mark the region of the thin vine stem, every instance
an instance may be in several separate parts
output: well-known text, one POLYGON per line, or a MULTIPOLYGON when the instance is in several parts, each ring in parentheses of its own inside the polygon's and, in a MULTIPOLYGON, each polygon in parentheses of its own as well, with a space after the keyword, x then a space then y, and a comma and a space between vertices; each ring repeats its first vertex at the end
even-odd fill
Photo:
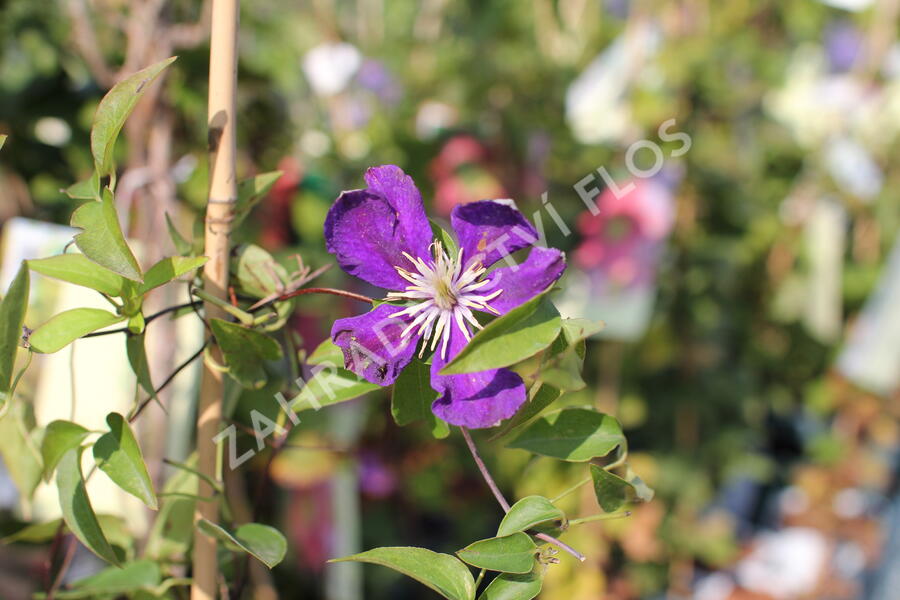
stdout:
MULTIPOLYGON (((145 325, 148 324, 159 317, 183 309, 201 305, 202 301, 196 301, 194 302, 186 303, 169 307, 166 308, 145 318, 145 325)), ((96 337, 129 332, 128 326, 115 329, 102 331, 85 334, 82 338, 96 337)))
MULTIPOLYGON (((460 427, 461 432, 471 454, 482 476, 505 513, 510 511, 510 505, 503 495, 490 473, 480 455, 475 444, 466 428, 460 427)), ((555 545, 567 552, 582 562, 586 560, 585 556, 575 549, 554 537, 544 533, 536 533, 535 537, 544 541, 555 545)))
POLYGON ((154 390, 154 394, 145 399, 136 409, 134 413, 128 418, 129 423, 133 423, 138 417, 144 409, 153 399, 157 395, 162 391, 173 381, 176 376, 194 361, 201 356, 209 343, 207 339, 198 350, 186 360, 176 367, 174 371, 154 390))
POLYGON ((344 297, 361 301, 361 302, 374 303, 375 299, 364 295, 338 289, 318 287, 312 288, 303 288, 290 292, 278 297, 276 300, 280 301, 307 294, 329 294, 344 297))

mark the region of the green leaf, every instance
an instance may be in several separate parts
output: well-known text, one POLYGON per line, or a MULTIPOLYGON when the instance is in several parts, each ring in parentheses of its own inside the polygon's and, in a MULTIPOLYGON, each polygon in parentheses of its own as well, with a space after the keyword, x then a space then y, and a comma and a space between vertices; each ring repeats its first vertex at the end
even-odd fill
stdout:
POLYGON ((158 508, 157 498, 138 443, 128 424, 120 414, 113 412, 107 416, 106 420, 110 430, 99 438, 93 446, 93 455, 100 469, 106 473, 114 483, 127 492, 138 498, 154 511, 158 508))
POLYGON ((281 348, 277 342, 267 335, 247 328, 241 325, 214 318, 210 320, 210 326, 227 364, 229 374, 244 387, 252 389, 258 389, 264 386, 267 380, 267 376, 263 366, 265 360, 276 360, 282 357, 281 348))
POLYGON ((36 428, 31 405, 18 398, 10 398, 0 413, 0 453, 7 469, 21 496, 30 499, 41 478, 42 470, 42 462, 40 452, 42 429, 36 428))
POLYGON ((122 321, 126 318, 101 309, 87 308, 76 308, 57 314, 32 332, 29 338, 30 347, 35 351, 41 353, 53 353, 58 351, 75 340, 87 334, 122 321))
POLYGON ((451 233, 450 233, 433 220, 429 219, 430 224, 433 236, 436 240, 441 241, 445 250, 450 257, 456 259, 459 251, 458 244, 451 233))
POLYGON ((93 200, 98 198, 99 182, 99 177, 93 174, 90 178, 72 184, 63 191, 69 198, 79 200, 93 200))
POLYGON ((33 543, 44 543, 51 540, 56 534, 63 520, 59 519, 54 520, 41 523, 30 524, 3 538, 0 541, 4 545, 18 542, 33 543))
POLYGON ((179 468, 169 477, 162 488, 160 509, 148 535, 145 551, 145 556, 161 561, 170 562, 178 562, 184 560, 188 553, 194 532, 194 516, 199 477, 186 469, 196 464, 196 455, 189 458, 185 469, 179 468))
POLYGON ((235 218, 232 225, 234 227, 243 220, 260 200, 264 197, 283 174, 281 171, 274 171, 256 175, 256 176, 241 181, 238 186, 238 197, 235 206, 235 218))
POLYGON ((293 401, 292 408, 297 412, 309 409, 316 409, 354 399, 380 387, 361 378, 349 371, 341 368, 325 367, 315 374, 300 391, 293 401))
POLYGON ((528 573, 532 570, 537 547, 529 535, 518 532, 508 536, 491 538, 474 542, 456 553, 465 562, 475 567, 495 571, 510 573, 528 573))
POLYGON ((442 438, 449 435, 449 427, 447 423, 435 416, 431 409, 432 404, 439 394, 431 387, 430 366, 415 358, 401 373, 393 385, 391 400, 391 412, 396 423, 400 426, 405 426, 413 422, 421 420, 425 421, 435 437, 442 438))
POLYGON ((619 445, 625 444, 625 438, 620 426, 615 418, 589 409, 577 408, 567 408, 544 415, 529 426, 507 446, 522 449, 538 454, 573 462, 584 462, 593 458, 605 456, 619 445))
POLYGON ((144 282, 137 286, 137 295, 143 295, 155 288, 174 280, 183 275, 200 267, 206 263, 208 259, 204 256, 194 257, 186 257, 177 256, 173 257, 168 257, 161 260, 148 269, 144 275, 144 282))
POLYGON ((49 481, 58 463, 65 453, 72 449, 77 448, 90 433, 89 430, 74 422, 62 420, 56 420, 47 425, 41 445, 41 454, 43 461, 43 477, 45 481, 49 481))
POLYGON ((8 136, 7 134, 0 134, 0 150, 4 146, 8 136))
POLYGON ((288 274, 285 268, 281 265, 266 251, 258 246, 250 244, 239 248, 238 255, 236 277, 243 292, 255 298, 264 298, 283 289, 289 280, 288 274))
POLYGON ((436 553, 426 549, 411 547, 383 547, 342 558, 333 560, 328 562, 355 561, 385 566, 415 579, 450 600, 473 600, 475 596, 475 584, 470 571, 463 563, 451 555, 436 553))
POLYGON ((64 254, 42 259, 29 260, 28 265, 30 269, 43 275, 92 289, 112 297, 121 296, 126 283, 125 278, 99 265, 80 254, 64 254))
POLYGON ((533 572, 519 575, 513 574, 502 574, 494 579, 480 595, 478 600, 531 600, 537 597, 542 588, 542 577, 540 573, 533 572))
POLYGON ((601 508, 606 512, 615 512, 627 501, 628 489, 632 487, 627 481, 595 465, 590 465, 590 470, 593 482, 596 497, 601 508))
POLYGON ((78 447, 67 451, 59 462, 56 479, 60 504, 64 520, 71 531, 78 539, 84 545, 101 558, 115 565, 120 564, 99 523, 88 497, 81 468, 81 460, 82 448, 78 447))
POLYGON ((202 518, 198 523, 199 530, 222 541, 232 550, 245 552, 253 556, 271 569, 282 561, 287 549, 287 542, 283 535, 275 528, 257 523, 250 523, 239 526, 235 531, 233 535, 220 526, 202 518))
POLYGON ((74 236, 75 244, 88 259, 130 280, 141 281, 141 268, 126 242, 120 226, 112 194, 108 188, 103 190, 102 201, 91 201, 83 204, 74 211, 71 218, 71 225, 84 230, 74 236))
POLYGON ((549 385, 542 385, 534 394, 513 416, 498 433, 491 437, 492 440, 502 437, 522 428, 529 423, 551 404, 561 397, 561 392, 557 389, 549 385))
POLYGON ((158 399, 149 368, 149 363, 146 352, 145 343, 145 333, 131 334, 126 335, 126 351, 130 366, 135 374, 138 383, 141 387, 148 395, 151 399, 158 399))
POLYGON ((648 502, 652 500, 655 494, 654 490, 651 488, 632 470, 630 466, 627 466, 626 470, 625 479, 631 486, 637 499, 643 502, 648 502))
POLYGON ((566 520, 563 511, 553 505, 548 499, 541 496, 532 495, 521 499, 511 506, 509 510, 502 520, 497 532, 498 536, 507 536, 517 532, 527 531, 537 525, 551 521, 566 520))
POLYGON ((320 365, 339 366, 344 365, 344 355, 342 349, 334 344, 331 338, 328 337, 318 345, 311 355, 308 357, 306 362, 313 365, 320 365))
POLYGON ((475 335, 457 356, 440 373, 444 375, 476 372, 509 366, 534 355, 553 343, 561 329, 561 320, 558 312, 545 295, 540 295, 491 322, 475 335))
POLYGON ((192 244, 185 239, 178 231, 171 219, 170 215, 166 212, 165 216, 168 232, 177 252, 184 257, 192 253, 192 244))
MULTIPOLYGON (((88 577, 81 579, 70 584, 69 589, 55 592, 54 597, 63 600, 93 599, 104 597, 118 597, 143 590, 146 591, 155 589, 161 582, 160 566, 155 562, 150 560, 139 560, 116 567, 110 567, 88 577)), ((40 593, 35 595, 36 598, 45 598, 46 594, 40 593)))
POLYGON ((24 319, 29 297, 29 277, 27 267, 23 262, 9 287, 6 295, 0 302, 0 407, 3 406, 11 389, 12 379, 17 352, 23 332, 24 319))
POLYGON ((91 149, 97 173, 102 177, 114 174, 113 153, 116 140, 126 120, 153 80, 177 58, 171 57, 150 66, 135 73, 116 84, 102 99, 95 113, 91 133, 91 149))

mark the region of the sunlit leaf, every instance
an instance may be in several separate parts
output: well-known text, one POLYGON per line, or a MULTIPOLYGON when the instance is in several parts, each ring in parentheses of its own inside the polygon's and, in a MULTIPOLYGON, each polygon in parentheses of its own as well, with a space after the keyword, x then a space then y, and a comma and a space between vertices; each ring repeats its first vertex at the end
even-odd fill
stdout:
POLYGON ((542 576, 537 571, 525 574, 502 574, 492 580, 479 597, 478 600, 531 600, 540 594, 542 587, 542 576))
POLYGON ((519 532, 507 536, 490 538, 474 542, 456 553, 459 558, 472 566, 489 570, 510 573, 529 573, 534 565, 534 558, 538 548, 529 535, 519 532))
POLYGON ((257 298, 264 298, 283 289, 288 282, 289 277, 286 269, 281 265, 266 251, 258 246, 250 244, 241 247, 238 251, 236 278, 243 292, 250 296, 257 298))
POLYGON ((625 443, 625 437, 616 418, 588 409, 578 408, 568 408, 549 413, 537 419, 507 445, 511 448, 519 448, 543 455, 573 462, 583 462, 593 458, 605 456, 618 446, 625 443))
POLYGON ((125 320, 123 316, 116 315, 102 309, 86 308, 77 308, 59 313, 33 331, 29 338, 30 347, 35 351, 41 353, 53 353, 58 351, 75 340, 89 333, 125 320))
POLYGON ((93 174, 90 178, 75 183, 64 189, 63 191, 69 198, 77 200, 94 200, 99 198, 99 177, 93 174))
POLYGON ((88 259, 128 279, 136 281, 141 281, 141 271, 138 263, 126 242, 120 226, 112 193, 104 188, 102 200, 86 202, 77 208, 71 216, 71 226, 84 230, 74 236, 75 244, 88 259))
POLYGON ((436 553, 426 549, 411 547, 383 547, 339 559, 335 559, 329 562, 353 561, 375 564, 390 568, 415 579, 450 600, 473 600, 475 595, 474 580, 470 571, 463 563, 451 555, 436 553))
POLYGON ((202 518, 198 524, 199 530, 222 541, 232 550, 245 552, 253 556, 271 569, 282 561, 287 549, 287 542, 283 535, 275 528, 257 523, 250 523, 239 526, 232 534, 220 526, 202 518))
POLYGON ((99 265, 80 254, 64 254, 42 259, 29 260, 28 265, 30 269, 43 275, 92 289, 113 297, 122 295, 126 280, 123 277, 99 265))
POLYGON ((58 463, 65 453, 72 449, 77 448, 90 433, 89 430, 74 422, 62 420, 56 420, 47 425, 41 445, 41 453, 43 461, 43 477, 45 481, 49 481, 58 463))
POLYGON ((102 99, 95 113, 91 130, 91 149, 97 173, 102 177, 109 175, 113 172, 113 154, 116 140, 127 118, 155 78, 177 58, 171 57, 139 71, 117 83, 102 99))
POLYGON ((23 262, 10 285, 6 294, 0 302, 0 407, 4 406, 11 388, 17 352, 22 336, 25 313, 27 308, 29 295, 29 278, 27 267, 23 262))
POLYGON ((491 437, 495 439, 516 432, 529 423, 554 402, 562 396, 561 392, 557 389, 549 385, 542 385, 534 394, 504 425, 500 432, 491 437))
POLYGON ((77 537, 80 542, 101 558, 113 564, 119 564, 118 559, 99 524, 87 493, 81 467, 82 448, 78 447, 67 451, 58 464, 56 479, 59 499, 63 517, 70 531, 77 537))
POLYGON ((158 506, 155 492, 138 443, 128 424, 120 414, 113 412, 108 415, 106 420, 110 430, 101 436, 93 446, 93 455, 100 469, 106 473, 114 483, 146 504, 149 508, 156 510, 158 506))
POLYGON ((320 370, 311 378, 305 384, 295 398, 291 407, 297 412, 310 409, 316 409, 354 399, 381 387, 364 380, 346 369, 326 367, 320 370))
POLYGON ((203 256, 195 257, 186 257, 177 256, 164 258, 148 269, 144 274, 144 282, 137 287, 137 295, 143 295, 155 288, 170 282, 185 274, 202 266, 207 262, 207 257, 203 256))
POLYGON ((541 295, 497 318, 479 331, 455 358, 442 369, 441 374, 456 374, 481 371, 509 366, 534 355, 553 343, 560 331, 561 321, 558 311, 545 296, 541 295))
POLYGON ((511 506, 498 527, 498 536, 507 536, 517 532, 527 531, 537 525, 551 521, 565 520, 565 514, 545 497, 533 495, 521 499, 511 506))
POLYGON ((184 256, 191 254, 192 250, 192 244, 185 239, 178 231, 171 219, 170 215, 166 212, 165 218, 169 235, 179 255, 184 256))
POLYGON ((42 461, 40 453, 41 438, 43 430, 35 427, 35 423, 31 405, 18 398, 10 398, 0 414, 0 451, 7 470, 19 493, 26 498, 30 498, 41 479, 42 469, 42 461))
POLYGON ((318 345, 311 355, 307 358, 307 362, 312 365, 326 365, 339 367, 344 365, 344 355, 342 349, 333 343, 332 339, 328 337, 318 345))

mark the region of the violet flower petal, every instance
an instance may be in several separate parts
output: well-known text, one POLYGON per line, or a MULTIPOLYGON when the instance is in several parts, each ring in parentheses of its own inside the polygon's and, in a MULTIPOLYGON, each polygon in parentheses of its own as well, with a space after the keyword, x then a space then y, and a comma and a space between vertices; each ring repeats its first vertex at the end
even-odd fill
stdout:
POLYGON ((410 179, 398 167, 385 166, 369 169, 366 174, 369 189, 348 191, 341 194, 329 211, 324 228, 326 247, 345 271, 374 285, 391 290, 404 290, 408 284, 397 272, 395 266, 413 270, 413 265, 403 254, 430 259, 429 247, 433 236, 419 193, 410 179))
POLYGON ((431 371, 431 386, 442 395, 432 404, 432 411, 437 416, 451 424, 473 429, 491 427, 512 416, 526 400, 526 390, 523 381, 519 375, 507 369, 499 369, 455 375, 438 375, 439 371, 460 352, 467 342, 461 330, 453 322, 446 360, 441 360, 440 347, 434 355, 431 371))
POLYGON ((499 296, 489 302, 490 306, 500 313, 504 314, 530 300, 547 289, 561 277, 566 268, 565 255, 555 248, 534 247, 525 261, 517 265, 498 268, 489 273, 487 277, 492 283, 485 287, 485 290, 501 289, 499 296))
POLYGON ((464 263, 468 264, 477 258, 485 267, 489 267, 505 256, 533 244, 538 238, 537 231, 515 207, 503 201, 491 200, 484 200, 455 206, 451 215, 451 225, 457 234, 460 246, 464 252, 464 263))
POLYGON ((394 316, 404 308, 387 304, 382 304, 366 314, 337 320, 332 327, 331 335, 333 342, 343 350, 346 368, 372 383, 384 386, 392 384, 406 365, 412 360, 419 337, 415 335, 409 336, 405 341, 401 341, 401 333, 411 320, 409 316, 399 317, 394 316))

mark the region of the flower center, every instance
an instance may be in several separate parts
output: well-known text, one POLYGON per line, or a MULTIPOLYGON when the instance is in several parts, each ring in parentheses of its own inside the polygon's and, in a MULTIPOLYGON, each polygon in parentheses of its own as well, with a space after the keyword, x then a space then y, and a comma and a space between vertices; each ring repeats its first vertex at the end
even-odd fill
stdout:
POLYGON ((440 241, 435 241, 431 247, 433 258, 431 262, 403 254, 415 267, 414 272, 400 267, 395 267, 399 275, 410 283, 403 292, 391 292, 386 296, 390 300, 401 300, 414 301, 414 304, 397 313, 398 317, 406 316, 414 318, 401 334, 402 340, 407 340, 415 333, 423 337, 420 358, 424 353, 430 339, 433 351, 441 341, 441 357, 445 360, 453 322, 457 325, 468 341, 471 337, 466 322, 478 329, 482 328, 472 313, 472 309, 500 314, 487 303, 501 294, 502 289, 494 289, 488 293, 484 288, 490 284, 492 280, 482 279, 487 269, 477 260, 464 269, 462 264, 463 254, 461 249, 455 259, 449 258, 440 241))

